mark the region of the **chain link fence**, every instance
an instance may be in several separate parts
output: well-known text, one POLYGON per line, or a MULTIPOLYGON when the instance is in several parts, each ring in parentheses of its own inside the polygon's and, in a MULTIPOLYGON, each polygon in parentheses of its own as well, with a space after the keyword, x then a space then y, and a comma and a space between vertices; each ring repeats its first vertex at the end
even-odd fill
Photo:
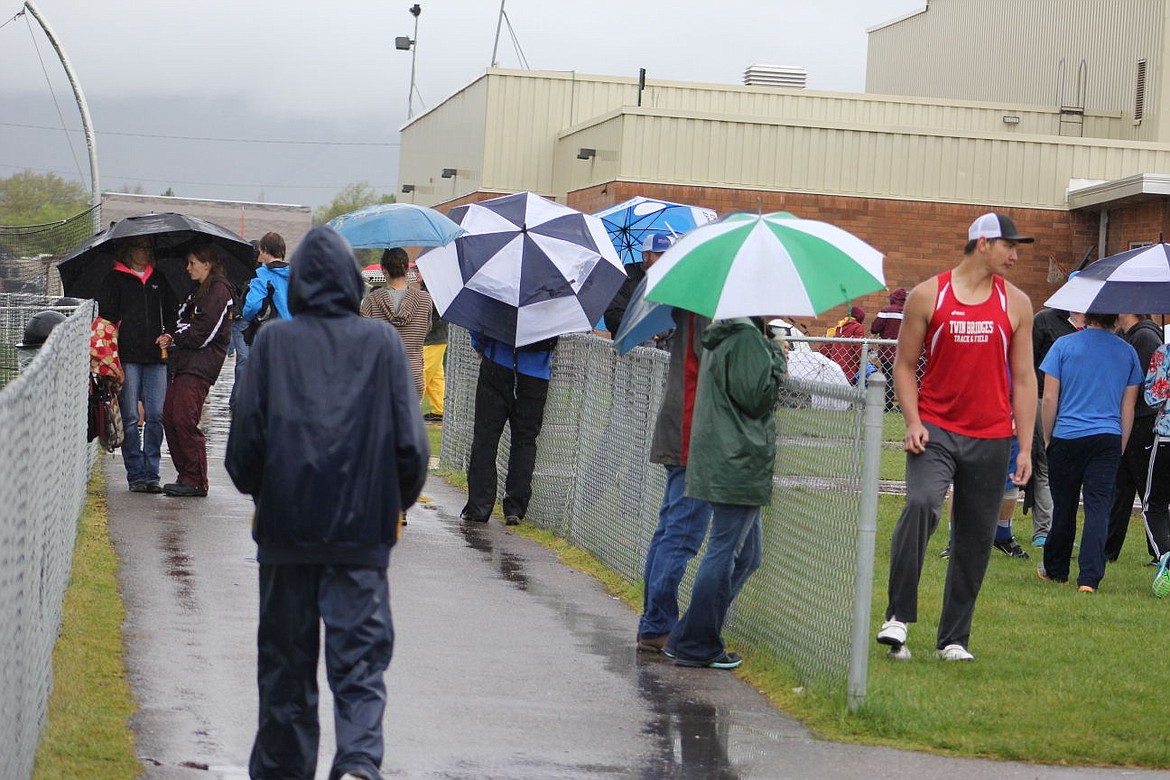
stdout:
MULTIPOLYGON (((846 687, 851 708, 858 707, 865 694, 880 452, 885 381, 876 373, 867 386, 790 376, 782 389, 778 417, 779 446, 772 503, 764 509, 765 562, 737 599, 724 632, 740 646, 773 654, 807 683, 846 687)), ((563 336, 556 351, 527 520, 548 528, 591 553, 631 583, 641 581, 646 549, 656 524, 665 479, 664 470, 646 460, 663 391, 669 354, 641 346, 619 357, 608 340, 589 335, 563 336)), ((450 328, 441 466, 465 471, 470 453, 478 359, 463 328, 450 328)), ((497 457, 501 487, 510 442, 506 428, 497 457)), ((698 563, 692 563, 679 596, 686 602, 698 563)))
POLYGON ((55 311, 69 317, 77 308, 77 304, 62 305, 57 298, 35 294, 19 294, 0 293, 0 389, 20 373, 20 358, 17 345, 22 343, 25 327, 35 314, 45 311, 55 311))
POLYGON ((95 206, 64 221, 44 225, 22 226, 0 226, 0 293, 19 293, 60 296, 62 287, 55 266, 75 247, 94 234, 94 211, 101 206, 95 206))
MULTIPOLYGON (((0 778, 23 778, 31 776, 52 685, 52 655, 61 622, 63 599, 69 580, 78 522, 86 497, 86 484, 97 449, 87 442, 87 408, 90 334, 95 304, 86 301, 53 330, 30 364, 0 390, 0 430, 4 430, 4 447, 0 449, 0 588, 0 656, 5 660, 0 698, 0 778)), ((28 310, 42 310, 49 299, 37 303, 24 301, 9 312, 10 299, 0 297, 0 308, 6 330, 28 310)))

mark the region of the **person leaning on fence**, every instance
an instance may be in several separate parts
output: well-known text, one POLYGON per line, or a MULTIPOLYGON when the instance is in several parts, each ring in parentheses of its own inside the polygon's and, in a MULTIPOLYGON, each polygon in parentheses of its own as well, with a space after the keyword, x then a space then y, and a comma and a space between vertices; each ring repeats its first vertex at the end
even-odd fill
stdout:
POLYGON ((710 320, 700 315, 675 308, 672 315, 675 327, 669 341, 670 357, 662 399, 656 420, 649 461, 665 467, 665 484, 656 527, 648 546, 644 568, 644 588, 643 609, 637 632, 637 648, 642 651, 660 653, 679 618, 678 590, 688 564, 698 552, 707 533, 712 510, 708 502, 686 496, 685 486, 695 395, 702 356, 702 335, 710 320))
POLYGON ((467 473, 468 499, 461 512, 461 521, 488 522, 496 501, 497 481, 496 459, 499 441, 506 423, 510 426, 510 447, 502 506, 506 525, 518 525, 524 520, 532 492, 531 487, 536 455, 536 440, 542 427, 551 371, 552 354, 558 340, 556 336, 518 349, 477 332, 471 332, 471 345, 481 356, 476 389, 471 450, 467 473))
POLYGON ((712 323, 704 332, 702 341, 705 353, 699 375, 685 490, 688 497, 709 502, 713 509, 706 551, 696 574, 689 607, 672 631, 663 651, 679 666, 728 669, 740 666, 742 657, 726 650, 721 634, 729 607, 753 572, 761 566, 763 552, 761 518, 762 507, 771 501, 777 434, 774 414, 786 361, 781 344, 766 337, 765 318, 739 318, 712 323))
POLYGON ((174 328, 178 304, 172 288, 155 266, 153 245, 150 236, 136 236, 119 241, 116 251, 118 258, 102 283, 98 296, 98 316, 118 325, 119 356, 126 377, 118 396, 125 436, 121 451, 130 491, 144 493, 163 493, 159 474, 164 427, 164 405, 168 387, 167 361, 157 341, 161 334, 174 328), (138 435, 139 405, 141 401, 145 417, 142 435, 138 435))
POLYGON ((197 286, 180 308, 174 331, 162 334, 157 340, 158 346, 169 350, 170 381, 164 406, 163 421, 168 447, 178 474, 176 481, 163 486, 163 494, 174 497, 205 497, 209 488, 205 437, 199 426, 205 401, 211 386, 217 379, 225 359, 230 339, 230 315, 234 292, 224 274, 222 257, 217 246, 211 243, 195 245, 187 254, 187 272, 197 286))
POLYGON ((1017 263, 1017 245, 1034 239, 1018 235, 1014 223, 1006 216, 989 212, 971 224, 961 263, 956 267, 917 285, 908 296, 893 369, 897 396, 906 424, 906 503, 892 534, 887 606, 877 641, 890 647, 889 656, 900 661, 910 657, 907 641, 908 624, 918 621, 918 588, 929 538, 937 528, 948 486, 953 482, 953 536, 936 644, 940 658, 947 661, 969 661, 975 658, 968 650, 974 607, 989 562, 1002 498, 1001 484, 1008 467, 1014 416, 1020 449, 1012 482, 1023 486, 1030 478, 1036 390, 1031 337, 1032 309, 1028 296, 1002 277, 1017 263), (925 349, 926 364, 920 383, 916 375, 919 359, 925 349))
POLYGON ((380 779, 386 694, 384 675, 392 656, 394 637, 387 572, 391 550, 399 535, 398 518, 418 497, 427 476, 428 444, 402 340, 394 329, 358 315, 363 285, 350 245, 331 228, 313 227, 292 255, 291 308, 296 317, 265 326, 254 343, 250 366, 242 380, 228 441, 225 467, 237 487, 256 501, 252 533, 257 544, 260 602, 257 638, 258 726, 249 764, 251 779, 313 778, 316 770, 319 733, 317 679, 320 623, 324 623, 326 677, 333 695, 337 748, 328 777, 380 779))
MULTIPOLYGON (((896 341, 900 330, 907 293, 906 288, 898 287, 889 294, 889 304, 876 314, 870 328, 870 333, 877 338, 890 341, 896 341)), ((885 411, 891 411, 894 407, 894 387, 892 370, 897 346, 890 344, 883 344, 877 346, 877 359, 886 382, 885 411)))

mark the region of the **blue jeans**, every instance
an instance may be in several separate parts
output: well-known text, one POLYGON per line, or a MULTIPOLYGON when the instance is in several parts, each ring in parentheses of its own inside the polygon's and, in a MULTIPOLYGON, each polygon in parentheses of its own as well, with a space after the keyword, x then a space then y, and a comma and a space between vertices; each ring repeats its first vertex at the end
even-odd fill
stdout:
POLYGON ((234 382, 228 404, 234 408, 235 388, 239 383, 243 368, 250 356, 250 346, 244 341, 243 332, 251 321, 240 318, 232 319, 230 347, 235 351, 234 382))
POLYGON ((1056 581, 1068 581, 1071 555, 1076 534, 1076 517, 1079 503, 1083 500, 1084 512, 1084 527, 1078 559, 1079 569, 1077 584, 1098 588, 1105 571, 1105 548, 1109 517, 1114 495, 1117 471, 1122 452, 1120 435, 1101 434, 1069 439, 1052 438, 1047 450, 1053 506, 1053 523, 1044 548, 1043 563, 1047 576, 1056 581))
POLYGON ((688 564, 697 553, 707 532, 711 514, 711 506, 705 501, 685 496, 685 467, 666 466, 666 482, 657 525, 649 545, 645 562, 643 614, 639 622, 638 639, 649 638, 670 633, 679 621, 678 590, 688 564))
POLYGON ((725 650, 721 634, 730 605, 750 576, 762 564, 761 506, 752 506, 712 503, 711 535, 694 583, 690 605, 671 634, 667 647, 677 659, 704 664, 717 659, 725 650))
POLYGON ((129 484, 159 482, 159 473, 163 435, 162 417, 168 379, 166 364, 160 363, 148 364, 124 363, 125 382, 119 394, 119 400, 125 433, 125 440, 121 450, 129 484), (142 401, 145 417, 144 433, 141 440, 138 433, 138 403, 142 401))

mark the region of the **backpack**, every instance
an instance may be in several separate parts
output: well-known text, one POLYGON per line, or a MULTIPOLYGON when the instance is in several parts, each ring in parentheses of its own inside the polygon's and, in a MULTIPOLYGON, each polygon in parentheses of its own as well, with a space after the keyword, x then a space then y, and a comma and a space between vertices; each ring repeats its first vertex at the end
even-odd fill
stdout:
POLYGON ((245 344, 251 346, 260 328, 269 321, 279 317, 274 300, 275 289, 270 281, 267 285, 267 293, 258 312, 242 332, 245 344))

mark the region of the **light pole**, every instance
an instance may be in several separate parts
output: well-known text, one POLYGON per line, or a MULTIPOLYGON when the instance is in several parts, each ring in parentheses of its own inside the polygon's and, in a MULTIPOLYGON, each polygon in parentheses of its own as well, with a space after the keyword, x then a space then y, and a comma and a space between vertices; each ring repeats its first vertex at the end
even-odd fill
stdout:
POLYGON ((421 14, 421 6, 416 3, 407 10, 414 18, 414 39, 402 36, 395 37, 395 45, 397 50, 412 50, 412 55, 410 81, 408 96, 408 119, 413 117, 413 96, 415 89, 415 62, 417 51, 417 41, 418 19, 421 14))

